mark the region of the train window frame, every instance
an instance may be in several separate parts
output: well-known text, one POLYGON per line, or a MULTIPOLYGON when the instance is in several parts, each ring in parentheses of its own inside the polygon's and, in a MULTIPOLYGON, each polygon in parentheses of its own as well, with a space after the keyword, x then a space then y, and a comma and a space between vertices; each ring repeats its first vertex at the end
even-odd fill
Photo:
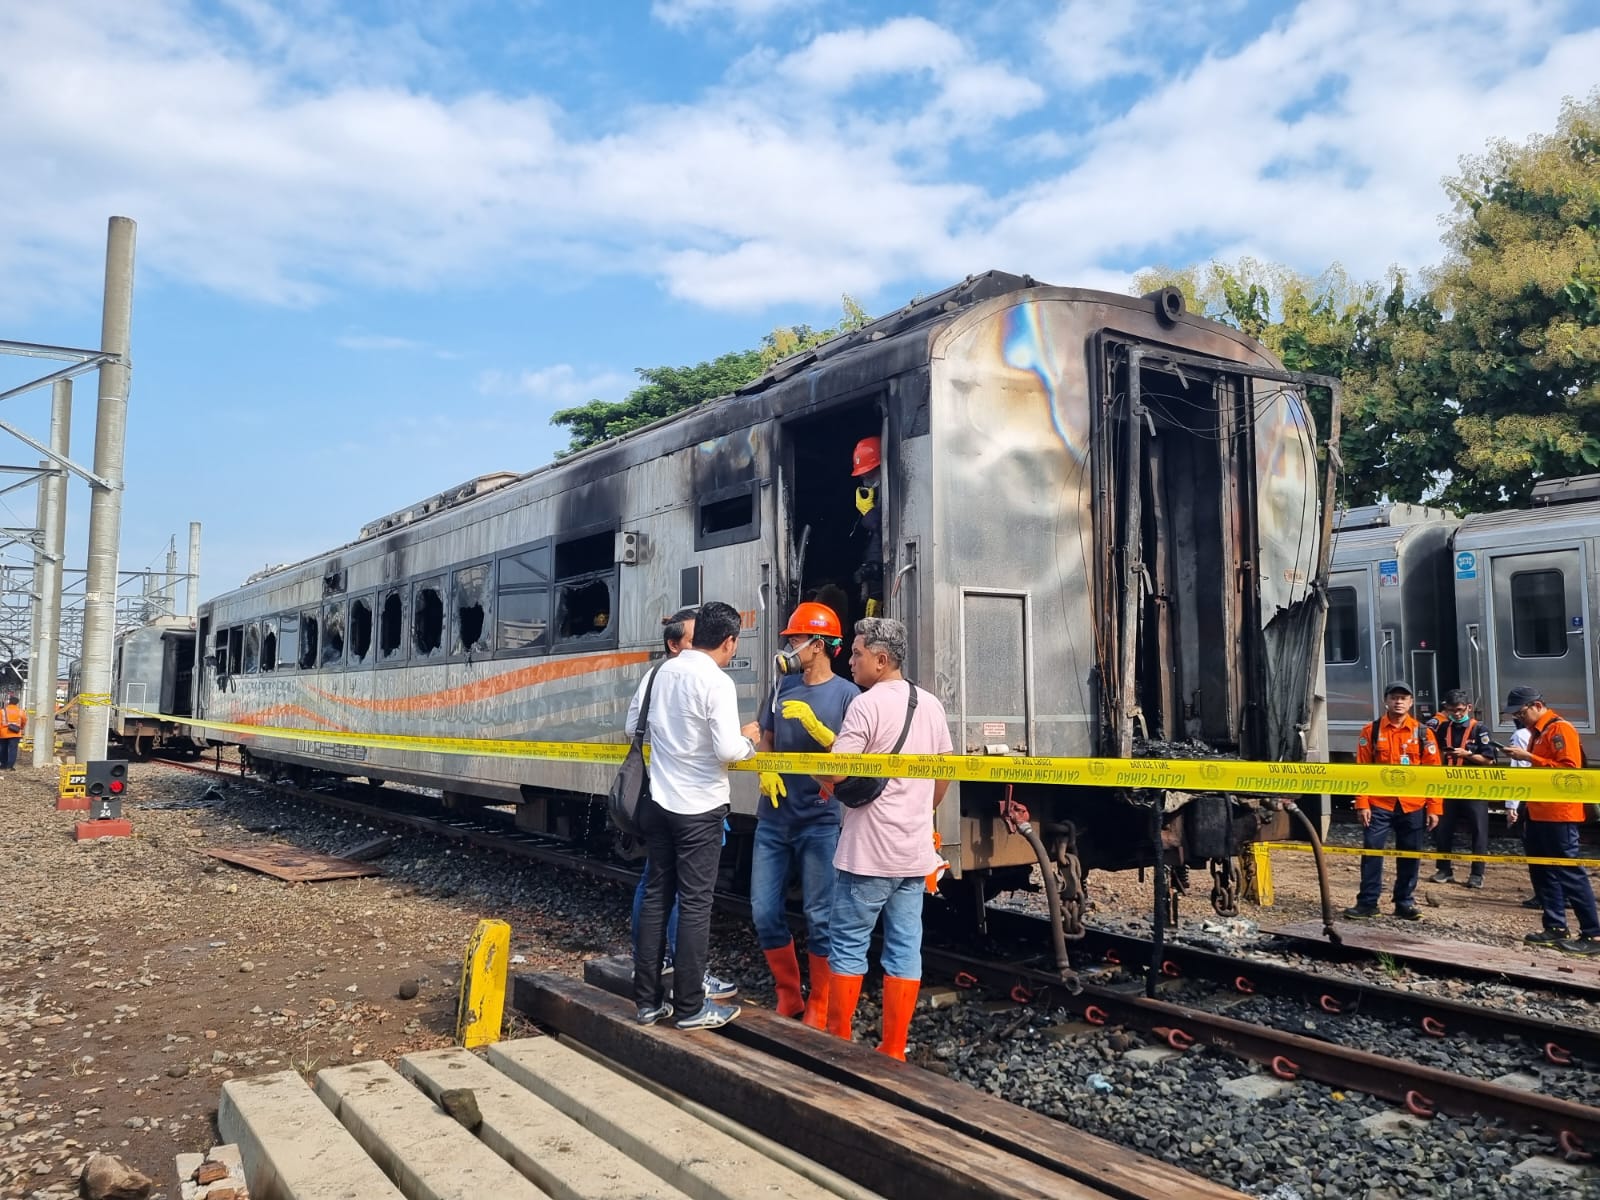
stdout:
POLYGON ((414 664, 428 664, 447 661, 446 634, 449 622, 448 595, 448 572, 418 577, 410 585, 411 604, 409 621, 406 626, 411 660, 414 664), (420 643, 418 623, 423 611, 422 594, 432 592, 439 607, 439 635, 431 650, 423 650, 420 643))
POLYGON ((278 615, 278 672, 299 671, 299 615, 297 611, 278 615), (285 641, 287 636, 290 643, 286 651, 285 641))
POLYGON ((345 667, 348 651, 348 605, 342 596, 336 599, 326 600, 321 606, 321 623, 319 628, 318 670, 337 670, 345 667), (339 626, 340 647, 336 660, 329 662, 326 658, 330 613, 338 618, 339 626))
POLYGON ((225 673, 230 676, 236 676, 242 674, 243 625, 231 625, 228 630, 228 668, 225 673))
POLYGON ((1327 591, 1328 603, 1328 618, 1324 646, 1325 661, 1328 666, 1350 666, 1359 664, 1363 659, 1360 635, 1360 606, 1358 589, 1351 585, 1330 586, 1327 591), (1330 636, 1334 627, 1333 617, 1336 602, 1335 598, 1338 593, 1348 593, 1349 598, 1348 607, 1350 618, 1350 638, 1355 650, 1355 658, 1333 658, 1330 645, 1330 636))
POLYGON ((296 663, 300 670, 315 671, 319 669, 320 639, 320 605, 300 610, 298 617, 298 654, 296 663), (311 646, 308 657, 307 636, 309 626, 311 646))
POLYGON ((351 669, 363 669, 376 665, 378 642, 378 609, 376 592, 364 592, 349 598, 346 640, 346 666, 351 669), (368 615, 367 650, 358 659, 355 654, 355 611, 357 605, 365 605, 368 615))
POLYGON ((698 552, 759 540, 761 525, 761 480, 753 479, 709 491, 695 497, 695 534, 694 549, 698 552), (729 514, 730 507, 740 500, 748 501, 748 517, 734 526, 721 524, 729 514), (707 531, 708 513, 716 510, 717 528, 707 531))
POLYGON ((261 628, 260 674, 276 673, 278 666, 277 658, 278 636, 278 621, 275 615, 264 619, 260 622, 261 628), (267 657, 270 643, 271 657, 267 657))
MULTIPOLYGON (((508 548, 495 556, 493 607, 494 633, 491 643, 493 658, 517 658, 548 655, 552 649, 554 594, 554 538, 546 537, 508 548), (501 646, 501 623, 505 613, 505 595, 544 595, 544 631, 536 644, 519 646, 501 646), (507 592, 505 564, 508 559, 521 559, 541 553, 546 554, 543 582, 513 583, 511 592, 507 592)), ((539 574, 536 566, 526 567, 533 576, 539 574)))
POLYGON ((380 669, 408 666, 410 660, 409 618, 410 614, 411 585, 408 581, 400 580, 384 585, 375 592, 374 627, 374 666, 380 669), (398 625, 398 638, 394 651, 384 654, 384 628, 385 614, 390 597, 398 598, 400 606, 398 625))
POLYGON ((1512 572, 1508 585, 1513 656, 1523 660, 1550 660, 1564 658, 1569 652, 1565 575, 1558 567, 1542 567, 1512 572), (1538 600, 1525 596, 1519 600, 1519 581, 1537 577, 1553 577, 1557 583, 1553 593, 1559 604, 1559 612, 1551 625, 1549 615, 1534 615, 1524 618, 1524 607, 1534 605, 1538 600), (1524 634, 1534 632, 1537 625, 1542 623, 1548 625, 1545 631, 1558 649, 1552 653, 1524 649, 1524 634))
POLYGON ((616 525, 608 524, 571 531, 553 539, 550 628, 551 653, 577 653, 617 647, 618 643, 618 611, 620 575, 615 558, 616 525), (568 592, 576 593, 602 582, 608 586, 607 622, 602 631, 564 636, 561 631, 568 592), (605 551, 606 567, 562 572, 562 550, 577 553, 577 545, 586 542, 593 544, 584 550, 591 552, 604 544, 612 547, 605 551))
POLYGON ((495 603, 498 575, 495 558, 491 556, 455 565, 449 570, 446 615, 446 638, 447 660, 453 662, 467 662, 492 657, 498 634, 495 603), (483 622, 478 640, 473 647, 463 646, 461 639, 461 609, 458 598, 459 581, 465 573, 484 571, 480 605, 483 611, 483 622))
POLYGON ((261 633, 259 621, 252 621, 245 624, 242 642, 242 674, 255 675, 260 673, 260 653, 261 633))

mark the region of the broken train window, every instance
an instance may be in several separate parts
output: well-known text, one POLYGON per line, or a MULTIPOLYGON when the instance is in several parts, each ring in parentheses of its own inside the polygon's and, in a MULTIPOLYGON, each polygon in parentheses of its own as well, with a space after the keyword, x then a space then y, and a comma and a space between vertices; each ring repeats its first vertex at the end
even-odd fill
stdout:
POLYGON ((582 641, 591 644, 615 642, 616 634, 613 621, 616 578, 614 531, 607 531, 558 543, 555 550, 556 600, 555 624, 558 642, 582 641))
POLYGON ((349 660, 352 666, 366 663, 372 647, 373 627, 373 611, 371 597, 359 597, 350 603, 349 638, 349 660))
POLYGON ((444 609, 442 580, 436 578, 420 582, 415 586, 412 624, 413 634, 413 655, 419 658, 431 657, 439 651, 443 641, 444 609))
POLYGON ((384 596, 379 629, 379 662, 398 662, 405 658, 403 635, 404 629, 404 596, 399 588, 387 590, 384 596))
POLYGON ((277 666, 278 643, 276 619, 269 618, 261 623, 261 657, 260 668, 261 672, 273 672, 277 666))
POLYGON ((244 672, 248 674, 256 673, 259 668, 259 652, 260 632, 257 624, 251 622, 245 629, 243 644, 243 664, 244 672))
POLYGON ((323 666, 339 666, 343 663, 345 644, 345 622, 344 605, 340 601, 324 605, 323 616, 321 654, 321 662, 323 666))
POLYGON ((496 626, 495 649, 505 651, 529 651, 547 649, 550 618, 551 546, 546 543, 507 554, 500 558, 494 607, 496 626))
POLYGON ((314 669, 317 665, 319 622, 315 609, 300 614, 300 646, 298 664, 303 669, 314 669))
POLYGON ((451 651, 452 656, 486 654, 491 650, 488 615, 491 563, 483 563, 458 569, 454 574, 452 584, 453 629, 451 651))

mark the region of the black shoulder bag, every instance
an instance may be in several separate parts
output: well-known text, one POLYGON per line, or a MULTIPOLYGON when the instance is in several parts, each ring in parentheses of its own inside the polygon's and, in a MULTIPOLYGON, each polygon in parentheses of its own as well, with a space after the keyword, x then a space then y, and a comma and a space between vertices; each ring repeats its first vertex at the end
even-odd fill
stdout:
MULTIPOLYGON (((888 778, 860 777, 846 777, 833 786, 833 795, 848 808, 860 808, 876 800, 884 790, 888 782, 888 778)), ((917 686, 909 680, 909 700, 904 724, 890 754, 899 754, 907 738, 917 704, 917 686)))
POLYGON ((643 744, 648 725, 648 716, 655 677, 666 659, 652 670, 647 683, 631 744, 608 793, 608 810, 611 821, 623 832, 635 836, 639 833, 637 822, 639 809, 644 799, 649 796, 650 784, 644 755, 643 744))

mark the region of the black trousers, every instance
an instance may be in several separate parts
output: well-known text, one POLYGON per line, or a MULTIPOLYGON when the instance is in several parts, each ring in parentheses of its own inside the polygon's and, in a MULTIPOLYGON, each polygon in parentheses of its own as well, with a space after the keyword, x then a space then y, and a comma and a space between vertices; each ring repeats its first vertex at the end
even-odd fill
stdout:
MULTIPOLYGON (((1486 855, 1488 851, 1488 804, 1484 801, 1464 799, 1445 799, 1443 816, 1434 832, 1434 850, 1446 853, 1451 852, 1458 827, 1464 825, 1469 841, 1469 853, 1476 855, 1486 855)), ((1471 863, 1471 876, 1483 878, 1485 865, 1482 861, 1471 863)), ((1451 872, 1453 865, 1449 860, 1439 860, 1437 870, 1451 872)))
POLYGON ((634 961, 634 998, 638 1005, 655 1007, 663 1002, 662 961, 665 953, 667 916, 675 896, 680 908, 674 960, 674 1006, 679 1017, 695 1015, 704 1005, 704 975, 708 961, 711 911, 723 839, 723 822, 730 808, 724 804, 709 813, 686 815, 667 811, 648 798, 640 807, 638 822, 652 868, 642 907, 634 961))

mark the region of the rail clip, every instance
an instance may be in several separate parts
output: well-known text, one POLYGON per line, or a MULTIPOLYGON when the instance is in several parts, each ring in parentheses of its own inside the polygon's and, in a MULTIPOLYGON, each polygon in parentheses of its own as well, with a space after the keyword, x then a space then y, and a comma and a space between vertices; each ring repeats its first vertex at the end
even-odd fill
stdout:
POLYGON ((1424 1016, 1421 1020, 1421 1026, 1424 1032, 1431 1036, 1441 1038, 1446 1035, 1446 1028, 1443 1022, 1432 1016, 1424 1016))
POLYGON ((1162 1037, 1170 1048, 1180 1051, 1185 1051, 1195 1045, 1195 1039, 1185 1031, 1176 1027, 1170 1028, 1156 1027, 1153 1031, 1158 1037, 1162 1037))
POLYGON ((1114 949, 1109 949, 1104 952, 1103 961, 1115 965, 1121 965, 1122 961, 1118 952, 1114 949))
POLYGON ((1240 975, 1234 981, 1234 986, 1235 990, 1242 994, 1248 995, 1252 995, 1256 993, 1256 987, 1247 977, 1240 975))
POLYGON ((953 982, 956 987, 964 989, 970 989, 976 986, 978 981, 976 976, 967 971, 961 970, 955 976, 953 982))
POLYGON ((1083 1012, 1083 1019, 1088 1023, 1099 1026, 1106 1024, 1108 1017, 1108 1013, 1100 1007, 1093 1005, 1088 1005, 1083 1012))
POLYGON ((1180 978, 1182 973, 1179 965, 1171 960, 1163 960, 1160 970, 1162 975, 1168 978, 1180 978))
POLYGON ((1549 1042, 1544 1045, 1544 1055, 1551 1064, 1562 1066, 1571 1066, 1573 1062, 1571 1051, 1554 1042, 1549 1042))
POLYGON ((1435 1114, 1435 1106, 1431 1100, 1416 1090, 1408 1090, 1405 1095, 1405 1107, 1414 1115, 1430 1120, 1435 1114))
POLYGON ((1557 1137, 1557 1142, 1568 1162, 1577 1163, 1588 1162, 1594 1160, 1594 1154, 1585 1149, 1581 1140, 1570 1130, 1561 1130, 1557 1137))
POLYGON ((1010 998, 1019 1005, 1027 1005, 1034 999, 1034 993, 1023 984, 1019 983, 1014 985, 1010 992, 1010 998))
POLYGON ((1318 1004, 1323 1011, 1335 1015, 1343 1014, 1344 1005, 1334 997, 1328 994, 1322 994, 1319 999, 1318 1004))
POLYGON ((1283 1080, 1292 1081, 1298 1078, 1300 1068, 1298 1064, 1282 1055, 1273 1057, 1269 1066, 1273 1074, 1283 1080))

